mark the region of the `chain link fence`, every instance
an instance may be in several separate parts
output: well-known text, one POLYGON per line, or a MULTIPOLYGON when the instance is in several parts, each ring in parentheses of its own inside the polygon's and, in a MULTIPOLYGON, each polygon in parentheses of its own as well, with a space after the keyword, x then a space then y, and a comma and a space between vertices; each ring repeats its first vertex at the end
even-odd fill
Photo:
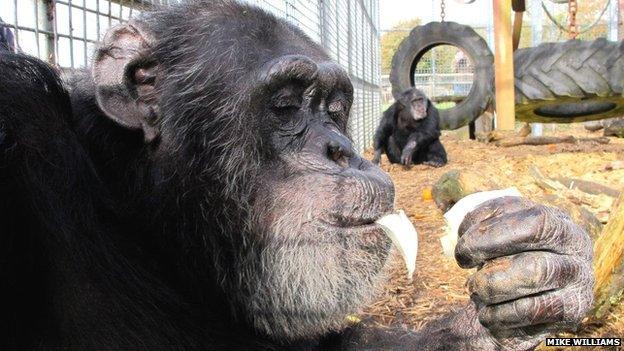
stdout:
POLYGON ((427 51, 422 57, 415 68, 413 80, 414 86, 422 91, 435 103, 437 108, 442 109, 451 108, 464 99, 469 93, 473 84, 474 66, 469 57, 459 48, 449 45, 439 45, 427 51))
MULTIPOLYGON (((353 80, 355 100, 351 111, 350 132, 358 152, 372 145, 372 137, 381 115, 379 24, 379 0, 245 0, 289 21, 303 30, 312 39, 325 47, 329 54, 347 70, 353 80)), ((62 67, 73 68, 82 67, 88 64, 95 43, 99 40, 109 27, 126 20, 155 4, 159 5, 178 2, 175 0, 0 0, 0 15, 5 25, 13 30, 19 48, 25 52, 62 67)))
POLYGON ((381 117, 379 18, 379 0, 248 0, 248 2, 259 6, 289 21, 305 31, 312 39, 320 43, 334 59, 348 71, 354 86, 354 100, 350 122, 350 133, 359 152, 371 146, 374 132, 381 117))
MULTIPOLYGON (((432 48, 423 55, 414 71, 413 79, 415 87, 420 89, 435 102, 440 109, 450 108, 467 96, 472 86, 474 67, 472 62, 460 49, 447 45, 441 45, 432 48)), ((526 0, 526 8, 519 48, 533 47, 545 42, 560 42, 570 39, 568 24, 570 17, 567 3, 559 4, 546 0, 526 0)), ((619 1, 615 0, 599 0, 595 1, 580 1, 576 18, 580 33, 577 38, 581 40, 592 40, 603 37, 613 40, 622 39, 620 16, 618 12, 619 1)), ((493 11, 490 5, 486 5, 487 10, 479 24, 471 24, 472 28, 487 41, 493 52, 494 44, 493 11)), ((439 21, 441 17, 441 0, 431 0, 432 18, 421 18, 423 24, 429 21, 439 21)), ((387 106, 394 100, 389 80, 384 75, 382 103, 387 106)), ((474 5, 463 5, 447 1, 445 11, 458 7, 466 8, 474 5)), ((402 32, 407 35, 412 28, 387 29, 387 33, 402 32)), ((469 20, 473 18, 451 18, 446 20, 456 21, 469 20)))

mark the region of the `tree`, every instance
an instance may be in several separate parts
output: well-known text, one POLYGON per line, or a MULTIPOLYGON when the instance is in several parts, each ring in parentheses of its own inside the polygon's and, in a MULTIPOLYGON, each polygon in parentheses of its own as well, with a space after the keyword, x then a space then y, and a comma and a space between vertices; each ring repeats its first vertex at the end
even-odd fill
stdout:
POLYGON ((380 40, 381 52, 382 74, 390 74, 392 59, 399 45, 412 29, 420 24, 421 20, 417 18, 400 22, 391 28, 391 30, 382 35, 380 40))

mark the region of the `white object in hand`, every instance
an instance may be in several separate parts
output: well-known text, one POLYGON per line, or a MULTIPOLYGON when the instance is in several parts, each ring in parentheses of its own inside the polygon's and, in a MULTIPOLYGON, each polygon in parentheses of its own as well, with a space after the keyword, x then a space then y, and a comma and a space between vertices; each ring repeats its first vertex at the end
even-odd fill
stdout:
POLYGON ((444 215, 446 223, 446 235, 440 238, 444 254, 449 257, 454 257, 454 253, 458 238, 458 234, 459 228, 465 217, 469 213, 485 202, 497 198, 509 196, 521 197, 521 194, 515 186, 507 189, 479 192, 471 194, 461 199, 448 211, 444 215))
POLYGON ((396 213, 387 215, 377 220, 376 223, 382 227, 384 231, 389 237, 397 248, 403 257, 406 265, 408 277, 410 281, 415 270, 418 246, 418 236, 416 230, 411 222, 402 210, 400 210, 396 213))

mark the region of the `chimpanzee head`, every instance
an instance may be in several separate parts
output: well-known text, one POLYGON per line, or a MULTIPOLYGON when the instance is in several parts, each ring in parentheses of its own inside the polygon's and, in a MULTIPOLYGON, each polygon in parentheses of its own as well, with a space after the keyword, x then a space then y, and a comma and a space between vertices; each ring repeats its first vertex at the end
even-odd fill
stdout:
POLYGON ((131 174, 138 181, 134 197, 142 198, 143 213, 153 214, 144 224, 151 240, 165 252, 178 275, 200 294, 218 294, 230 305, 233 318, 249 323, 260 332, 281 340, 315 336, 341 327, 346 315, 357 311, 373 293, 380 279, 392 243, 373 221, 393 210, 394 188, 388 176, 356 153, 346 131, 354 91, 347 73, 297 28, 258 9, 231 1, 205 1, 196 1, 148 13, 110 30, 95 54, 92 70, 98 104, 103 113, 123 127, 142 131, 145 146, 141 163, 148 165, 131 174))
POLYGON ((418 121, 427 117, 430 102, 423 92, 415 88, 411 88, 402 92, 400 98, 396 102, 397 110, 398 108, 399 117, 405 121, 414 120, 418 121))

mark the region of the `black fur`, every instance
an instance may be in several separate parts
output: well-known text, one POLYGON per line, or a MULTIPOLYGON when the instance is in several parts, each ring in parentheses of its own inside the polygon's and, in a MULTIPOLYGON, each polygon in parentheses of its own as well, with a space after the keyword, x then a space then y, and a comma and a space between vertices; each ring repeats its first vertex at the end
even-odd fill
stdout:
MULTIPOLYGON (((96 97, 98 82, 89 69, 72 73, 65 84, 49 65, 25 55, 0 53, 0 271, 4 297, 0 302, 0 350, 291 350, 324 349, 343 343, 336 333, 345 327, 344 316, 357 310, 374 292, 390 248, 389 241, 374 230, 377 240, 360 243, 360 236, 343 234, 352 225, 370 221, 392 210, 393 194, 391 179, 354 153, 345 130, 353 91, 347 76, 321 49, 296 28, 256 8, 231 1, 194 1, 145 13, 133 25, 152 37, 145 57, 131 63, 148 71, 157 63, 157 79, 152 94, 159 96, 148 120, 157 137, 148 140, 140 128, 126 128, 102 111, 96 97), (303 63, 294 62, 285 82, 266 75, 263 64, 290 55, 306 55, 303 63), (310 97, 311 102, 285 100, 287 104, 303 104, 298 110, 277 101, 290 91, 310 97), (327 239, 319 238, 319 224, 305 224, 311 214, 318 218, 330 214, 323 226, 327 239), (300 72, 309 62, 318 62, 317 72, 307 77, 300 72), (299 90, 303 81, 316 87, 308 93, 299 90), (335 187, 336 193, 327 197, 326 187, 335 187), (331 113, 313 106, 333 106, 331 113), (318 182, 318 187, 308 187, 308 178, 318 182), (276 96, 276 84, 286 85, 276 96), (368 206, 350 207, 360 201, 368 206)), ((104 44, 99 47, 96 57, 125 57, 104 44)))
POLYGON ((375 156, 374 162, 379 164, 379 158, 384 152, 391 163, 418 164, 423 163, 437 167, 447 164, 447 154, 439 139, 441 134, 439 124, 439 115, 438 111, 428 98, 418 89, 413 88, 402 93, 402 97, 394 103, 385 111, 375 134, 374 140, 375 156), (426 112, 426 116, 415 116, 418 112, 413 110, 412 103, 426 112), (414 102, 414 99, 421 99, 420 102, 414 102), (414 144, 410 149, 410 142, 414 144))

